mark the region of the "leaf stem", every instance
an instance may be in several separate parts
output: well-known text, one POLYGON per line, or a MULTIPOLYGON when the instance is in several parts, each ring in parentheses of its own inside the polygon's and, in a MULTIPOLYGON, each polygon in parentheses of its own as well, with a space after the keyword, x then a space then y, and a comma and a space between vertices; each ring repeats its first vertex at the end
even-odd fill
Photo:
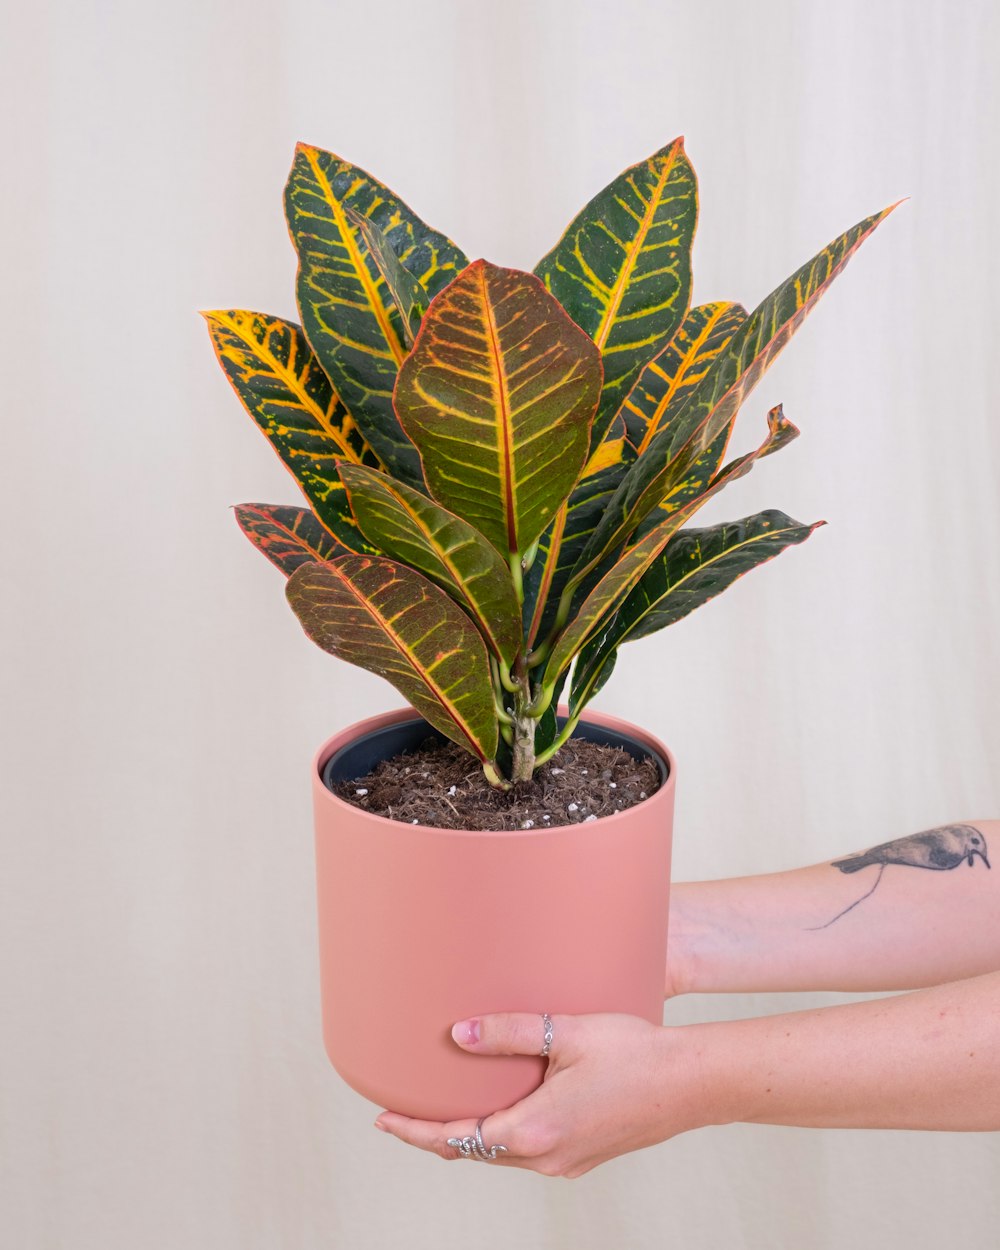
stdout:
POLYGON ((552 644, 552 639, 546 639, 540 646, 528 654, 527 661, 529 668, 535 668, 543 663, 551 650, 552 644))
POLYGON ((502 790, 509 790, 511 787, 511 783, 501 776, 492 761, 484 761, 482 766, 484 774, 490 784, 502 790))
POLYGON ((555 683, 553 682, 539 690, 527 711, 527 715, 534 719, 540 719, 546 712, 552 701, 555 689, 555 683))
POLYGON ((568 719, 564 727, 552 744, 538 755, 536 759, 536 766, 543 764, 553 757, 569 739, 577 727, 580 717, 580 712, 568 719))
POLYGON ((509 693, 517 693, 520 688, 518 684, 512 679, 510 671, 502 661, 498 665, 498 674, 500 683, 505 690, 509 693))

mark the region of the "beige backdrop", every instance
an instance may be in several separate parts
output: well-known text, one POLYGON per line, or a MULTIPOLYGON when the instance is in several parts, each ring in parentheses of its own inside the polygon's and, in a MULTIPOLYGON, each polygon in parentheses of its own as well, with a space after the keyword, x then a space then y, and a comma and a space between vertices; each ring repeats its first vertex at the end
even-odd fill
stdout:
MULTIPOLYGON (((695 297, 757 301, 822 244, 872 210, 908 194, 747 405, 739 438, 749 446, 779 399, 804 436, 728 493, 716 516, 775 506, 830 526, 667 634, 626 651, 600 706, 649 725, 680 757, 677 876, 712 876, 796 866, 951 818, 1000 817, 997 345, 998 11, 990 0, 644 3, 637 0, 363 3, 196 0, 7 0, 4 13, 3 428, 3 827, 0 1136, 2 1241, 23 1250, 351 1250, 355 1247, 757 1248, 994 1246, 1000 1217, 1000 1145, 995 1137, 734 1128, 704 1131, 611 1164, 572 1184, 439 1162, 374 1132, 374 1109, 339 1083, 322 1054, 319 1032, 307 763, 317 742, 343 725, 400 702, 389 686, 312 650, 283 602, 280 579, 239 535, 227 507, 242 500, 295 501, 295 490, 217 371, 197 308, 242 305, 293 316, 293 259, 281 214, 281 189, 296 138, 331 147, 376 173, 473 255, 530 268, 585 200, 618 171, 683 131, 702 186, 695 297)), ((669 1020, 778 1010, 789 998, 675 1002, 669 1020)))

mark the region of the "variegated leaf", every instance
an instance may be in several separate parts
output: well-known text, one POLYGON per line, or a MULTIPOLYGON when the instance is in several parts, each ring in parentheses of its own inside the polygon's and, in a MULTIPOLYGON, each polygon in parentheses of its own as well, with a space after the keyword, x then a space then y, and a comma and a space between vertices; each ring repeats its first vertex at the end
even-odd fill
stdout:
POLYGON ((577 480, 587 460, 590 427, 600 390, 599 352, 532 275, 494 266, 477 260, 435 298, 424 317, 414 348, 401 368, 394 398, 402 426, 419 449, 427 485, 434 498, 479 529, 502 554, 525 553, 548 525, 577 480))
POLYGON ((534 269, 548 289, 601 349, 604 367, 604 385, 592 440, 596 446, 644 365, 672 339, 689 306, 691 277, 690 255, 697 219, 697 190, 694 172, 685 154, 680 138, 643 161, 629 168, 585 206, 553 250, 534 269))
POLYGON ((290 578, 285 592, 307 635, 323 649, 387 679, 433 727, 486 762, 496 754, 498 728, 487 649, 483 640, 465 613, 442 590, 410 568, 382 557, 349 556, 327 563, 303 564, 290 578))
POLYGON ((217 356, 238 397, 297 482, 326 528, 351 551, 367 549, 348 508, 342 484, 336 471, 337 462, 378 464, 374 455, 310 349, 299 326, 276 317, 245 310, 219 310, 204 313, 217 356))
POLYGON ((676 334, 664 350, 646 365, 623 403, 621 410, 630 440, 639 455, 644 454, 655 435, 668 426, 694 387, 701 383, 711 365, 747 316, 745 309, 737 303, 719 302, 691 309, 676 334))
POLYGON ((798 434, 797 428, 786 419, 779 405, 768 414, 769 435, 756 450, 736 459, 717 475, 706 489, 685 503, 624 552, 587 595, 575 616, 558 636, 545 668, 544 682, 547 689, 601 626, 613 614, 677 532, 705 502, 730 482, 745 475, 758 460, 784 445, 798 434))
POLYGON ((442 233, 429 227, 403 200, 367 172, 334 154, 314 146, 300 143, 297 147, 292 175, 301 175, 303 196, 313 195, 315 212, 320 219, 331 214, 330 199, 369 220, 380 234, 385 237, 407 271, 412 274, 432 298, 469 264, 463 251, 442 233))
POLYGON ((250 503, 235 506, 237 524, 250 541, 288 577, 302 564, 315 561, 326 562, 351 552, 328 532, 309 509, 290 506, 250 503))
POLYGON ((625 437, 624 421, 619 415, 609 429, 604 441, 596 450, 585 469, 580 481, 559 511, 554 522, 542 535, 534 562, 524 579, 524 626, 528 647, 546 636, 553 625, 559 599, 573 569, 635 453, 625 437))
POLYGON ((719 353, 700 383, 694 386, 666 429, 654 436, 646 450, 627 473, 590 542, 575 576, 582 577, 631 534, 645 517, 659 505, 672 485, 685 479, 700 456, 730 425, 743 401, 820 298, 862 244, 893 208, 867 218, 832 242, 763 301, 719 353))
POLYGON ((494 654, 510 668, 522 644, 520 611, 509 566, 491 543, 471 525, 421 494, 380 473, 356 466, 342 465, 340 471, 356 519, 365 536, 387 555, 424 573, 466 607, 494 654))
POLYGON ((745 573, 769 561, 790 546, 804 542, 822 522, 804 526, 778 510, 768 510, 746 518, 709 527, 682 530, 673 537, 658 558, 648 568, 606 627, 596 633, 581 651, 574 669, 570 700, 571 712, 578 712, 599 690, 609 675, 619 646, 675 623, 728 588, 745 573))
POLYGON ((732 422, 722 432, 711 446, 699 456, 683 478, 672 485, 660 503, 637 528, 633 541, 640 539, 664 520, 691 500, 700 496, 718 479, 728 482, 742 475, 757 460, 778 451, 798 436, 798 429, 784 418, 783 407, 780 403, 767 414, 769 435, 763 446, 732 461, 723 468, 719 468, 731 432, 732 422))
POLYGON ((321 149, 299 144, 286 188, 285 207, 290 232, 299 256, 297 294, 304 330, 321 364, 351 410, 385 466, 397 476, 419 484, 419 465, 416 453, 400 429, 392 407, 392 392, 398 367, 406 352, 406 332, 387 281, 363 237, 347 218, 348 209, 370 220, 411 274, 434 290, 448 280, 466 260, 460 251, 443 236, 427 227, 404 203, 364 171, 321 149))

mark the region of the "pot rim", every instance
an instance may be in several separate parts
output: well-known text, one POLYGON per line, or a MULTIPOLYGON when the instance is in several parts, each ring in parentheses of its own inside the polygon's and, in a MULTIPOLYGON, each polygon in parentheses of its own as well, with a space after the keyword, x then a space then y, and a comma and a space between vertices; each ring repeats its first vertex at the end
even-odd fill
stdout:
MULTIPOLYGON (((562 835, 577 828, 574 824, 528 829, 500 830, 451 829, 399 821, 367 811, 341 798, 328 788, 323 779, 323 769, 332 755, 356 742, 360 737, 409 720, 424 720, 413 707, 405 706, 355 722, 336 733, 323 743, 314 756, 312 767, 313 788, 316 801, 329 802, 350 811, 352 818, 373 823, 377 828, 390 827, 397 831, 407 829, 423 833, 462 838, 535 838, 562 835)), ((651 805, 672 803, 677 765, 673 753, 652 733, 625 720, 602 713, 590 711, 580 720, 624 734, 660 758, 666 766, 666 778, 649 798, 629 808, 609 814, 589 823, 588 830, 593 831, 641 811, 648 813, 651 805)), ((567 710, 559 707, 560 716, 567 710)))

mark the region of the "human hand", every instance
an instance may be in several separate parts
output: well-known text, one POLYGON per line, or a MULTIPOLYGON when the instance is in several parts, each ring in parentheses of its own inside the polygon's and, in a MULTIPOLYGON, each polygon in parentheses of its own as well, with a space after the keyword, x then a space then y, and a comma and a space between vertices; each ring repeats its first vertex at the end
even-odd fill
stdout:
MULTIPOLYGON (((486 1147, 502 1143, 509 1149, 495 1157, 498 1164, 532 1170, 547 1176, 577 1177, 612 1158, 659 1142, 711 1120, 696 1047, 686 1045, 683 1029, 657 1027, 638 1017, 612 1014, 553 1017, 553 1040, 543 1085, 515 1106, 488 1116, 481 1130, 486 1147)), ((455 1025, 453 1038, 466 1052, 484 1055, 537 1055, 542 1046, 542 1021, 538 1014, 491 1014, 455 1025)), ((435 1122, 418 1120, 383 1111, 375 1125, 406 1142, 449 1159, 461 1158, 459 1150, 447 1144, 449 1138, 464 1138, 475 1134, 476 1121, 435 1122)))

